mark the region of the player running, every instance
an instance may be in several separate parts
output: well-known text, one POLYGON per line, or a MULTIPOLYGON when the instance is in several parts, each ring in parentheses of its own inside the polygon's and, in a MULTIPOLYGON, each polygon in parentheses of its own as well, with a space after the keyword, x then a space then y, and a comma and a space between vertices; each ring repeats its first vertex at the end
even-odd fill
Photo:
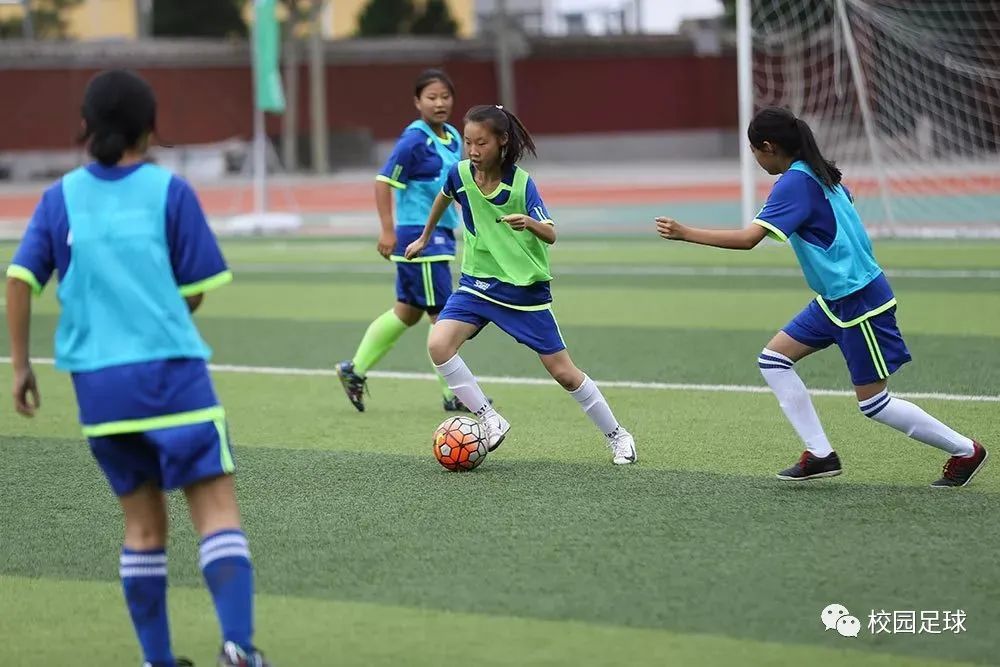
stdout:
MULTIPOLYGON (((452 290, 453 281, 449 263, 455 256, 455 229, 458 223, 458 213, 452 207, 443 212, 440 227, 429 240, 427 252, 412 261, 403 256, 403 251, 423 230, 427 215, 449 170, 461 158, 461 136, 447 121, 453 110, 455 86, 444 72, 432 69, 424 72, 417 79, 414 91, 414 104, 421 116, 405 129, 380 173, 376 176, 375 197, 381 228, 377 248, 380 255, 396 264, 396 304, 370 324, 353 358, 339 363, 336 369, 348 398, 358 411, 364 411, 367 374, 395 345, 405 331, 419 322, 426 313, 432 323, 436 321, 452 290), (395 193, 395 221, 393 214, 393 193, 395 193)), ((466 412, 466 408, 442 380, 443 406, 447 412, 466 412)))
POLYGON ((779 479, 797 481, 840 475, 843 468, 821 425, 806 388, 793 366, 797 361, 832 344, 838 345, 848 366, 861 412, 867 417, 894 428, 919 441, 949 453, 941 477, 930 485, 935 488, 964 487, 987 461, 987 451, 981 444, 959 433, 910 402, 889 395, 888 378, 911 358, 895 319, 897 300, 873 253, 871 243, 835 164, 824 158, 807 123, 784 109, 768 108, 757 113, 747 131, 755 158, 767 173, 780 176, 753 225, 741 230, 715 230, 692 228, 665 217, 656 218, 658 232, 663 238, 728 249, 751 250, 768 235, 792 246, 808 283, 818 296, 768 343, 758 358, 759 369, 806 448, 798 463, 779 473, 779 479))

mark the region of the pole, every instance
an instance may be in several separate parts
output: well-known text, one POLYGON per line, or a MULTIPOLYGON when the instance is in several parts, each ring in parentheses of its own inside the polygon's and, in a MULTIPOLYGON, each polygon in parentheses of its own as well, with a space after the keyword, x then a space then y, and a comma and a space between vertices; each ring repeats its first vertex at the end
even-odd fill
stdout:
POLYGON ((496 66, 499 89, 500 103, 512 111, 516 110, 516 98, 513 65, 513 59, 508 30, 510 26, 506 0, 497 0, 497 7, 495 20, 496 26, 495 44, 496 48, 496 66))
POLYGON ((253 163, 253 190, 254 212, 259 214, 267 210, 266 139, 264 128, 265 124, 264 113, 261 109, 254 109, 253 163))
MULTIPOLYGON (((261 84, 260 59, 254 52, 251 58, 255 91, 254 98, 252 156, 253 184, 253 201, 254 213, 259 214, 263 213, 267 208, 266 159, 266 148, 265 119, 264 112, 256 102, 258 98, 258 89, 261 84)), ((251 49, 256 51, 258 42, 257 35, 259 28, 256 16, 251 29, 251 49)))
POLYGON ((314 17, 309 38, 310 82, 310 106, 312 143, 312 165, 314 173, 326 173, 328 169, 328 136, 327 119, 325 69, 323 49, 323 37, 320 23, 321 19, 320 12, 316 11, 314 17))
POLYGON ((136 12, 137 32, 140 39, 149 39, 152 35, 152 0, 135 0, 134 4, 136 12))
POLYGON ((879 185, 881 200, 886 217, 886 222, 893 230, 895 222, 890 200, 889 182, 882 162, 880 149, 877 145, 873 119, 864 75, 861 69, 860 60, 847 12, 844 0, 836 0, 836 8, 841 23, 844 41, 860 107, 865 135, 870 147, 872 162, 879 185))
POLYGON ((33 40, 35 35, 34 30, 33 18, 31 13, 30 4, 30 0, 21 0, 22 9, 23 9, 22 31, 22 35, 25 40, 33 40))
POLYGON ((284 69, 285 73, 286 97, 287 108, 283 116, 282 135, 282 161, 285 171, 296 171, 299 165, 298 154, 298 106, 300 45, 293 28, 288 31, 285 50, 286 59, 284 69))
POLYGON ((752 79, 753 53, 750 0, 737 0, 736 14, 737 24, 737 33, 739 124, 738 133, 740 152, 741 207, 742 225, 750 225, 755 216, 756 200, 756 183, 754 167, 754 159, 745 133, 752 119, 754 109, 752 79))

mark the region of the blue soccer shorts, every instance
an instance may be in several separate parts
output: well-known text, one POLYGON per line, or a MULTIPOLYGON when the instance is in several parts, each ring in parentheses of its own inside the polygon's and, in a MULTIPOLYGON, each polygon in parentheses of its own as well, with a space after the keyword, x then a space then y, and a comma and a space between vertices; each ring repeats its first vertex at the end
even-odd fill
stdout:
POLYGON ((132 492, 144 483, 152 482, 165 491, 183 488, 200 481, 232 473, 236 469, 229 442, 227 425, 223 417, 217 420, 133 433, 127 433, 88 438, 92 453, 105 474, 115 495, 122 496, 132 492))
POLYGON ((436 261, 432 262, 396 262, 397 273, 396 288, 397 301, 413 306, 434 315, 441 312, 453 290, 453 281, 449 261, 436 261))
POLYGON ((438 319, 459 321, 474 325, 480 330, 490 323, 494 324, 517 341, 541 355, 549 355, 565 350, 566 346, 551 308, 535 310, 521 310, 491 302, 469 293, 459 290, 450 297, 438 319))
POLYGON ((802 344, 818 349, 823 349, 834 343, 839 347, 847 363, 852 382, 856 386, 875 383, 886 379, 912 359, 896 322, 895 307, 867 319, 856 325, 844 328, 833 322, 814 299, 783 329, 786 334, 802 344))

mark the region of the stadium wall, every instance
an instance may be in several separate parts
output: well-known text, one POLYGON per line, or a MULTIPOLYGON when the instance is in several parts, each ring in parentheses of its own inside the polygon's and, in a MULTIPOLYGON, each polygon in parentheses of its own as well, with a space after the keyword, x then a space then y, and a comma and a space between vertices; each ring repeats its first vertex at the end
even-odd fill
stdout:
MULTIPOLYGON (((521 58, 515 63, 517 106, 527 125, 557 160, 593 155, 631 159, 667 149, 710 158, 734 153, 737 116, 735 53, 698 54, 691 39, 675 36, 600 39, 555 39, 520 43, 521 58)), ((72 148, 78 125, 78 106, 85 83, 98 69, 125 65, 140 70, 158 90, 160 109, 158 124, 164 141, 179 145, 208 143, 251 136, 251 81, 246 45, 200 41, 97 44, 0 42, 0 86, 6 102, 0 106, 0 151, 56 150, 72 148)), ((410 39, 333 41, 326 45, 327 125, 336 133, 360 133, 370 138, 379 156, 412 117, 411 86, 416 74, 427 66, 443 66, 453 77, 459 92, 456 119, 471 104, 495 102, 497 86, 490 46, 482 41, 410 39)), ((299 128, 308 129, 308 75, 303 64, 299 94, 299 128)), ((268 134, 280 135, 281 118, 269 117, 268 134)))

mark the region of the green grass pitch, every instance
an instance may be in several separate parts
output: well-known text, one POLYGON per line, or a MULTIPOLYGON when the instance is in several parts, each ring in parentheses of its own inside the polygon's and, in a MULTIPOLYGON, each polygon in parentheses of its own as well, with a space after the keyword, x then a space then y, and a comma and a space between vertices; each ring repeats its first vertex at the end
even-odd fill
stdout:
MULTIPOLYGON (((602 441, 570 397, 545 377, 536 357, 491 329, 462 353, 477 374, 522 380, 484 384, 515 428, 505 445, 472 474, 447 473, 432 460, 430 434, 444 416, 425 353, 426 327, 408 333, 378 369, 401 374, 372 378, 368 413, 355 413, 328 370, 352 353, 366 325, 394 301, 391 266, 374 258, 373 243, 353 240, 249 240, 224 243, 238 280, 208 298, 197 320, 219 363, 245 368, 215 373, 235 441, 240 495, 257 572, 258 642, 280 667, 315 665, 767 665, 922 666, 996 663, 1000 648, 1000 474, 988 466, 966 490, 930 490, 945 456, 861 417, 852 396, 823 393, 814 401, 846 468, 840 478, 799 486, 779 483, 772 475, 795 460, 801 447, 757 374, 758 350, 811 298, 787 248, 767 246, 743 255, 637 239, 561 240, 553 249, 555 311, 574 358, 595 380, 616 381, 605 393, 638 442, 640 464, 616 469, 602 441), (866 628, 870 610, 965 610, 965 633, 871 634, 866 628), (819 611, 833 601, 845 605, 865 626, 857 639, 823 630, 819 611), (660 390, 647 383, 699 384, 660 390)), ((0 665, 135 665, 141 662, 117 583, 120 513, 80 435, 69 378, 39 364, 43 410, 27 421, 0 405, 0 665)), ((879 241, 875 246, 901 300, 897 316, 915 359, 891 383, 895 392, 942 395, 918 400, 928 410, 1000 452, 1000 243, 879 241)), ((180 498, 173 498, 170 602, 175 650, 209 666, 217 649, 217 624, 198 572, 195 541, 180 498)), ((847 369, 834 349, 799 364, 811 389, 849 390, 847 369)), ((50 358, 57 312, 54 284, 35 305, 33 353, 50 358)), ((2 363, 0 377, 6 402, 11 366, 2 363)), ((0 244, 0 264, 8 261, 14 246, 0 244)), ((0 336, 0 356, 9 351, 6 330, 0 336)))

